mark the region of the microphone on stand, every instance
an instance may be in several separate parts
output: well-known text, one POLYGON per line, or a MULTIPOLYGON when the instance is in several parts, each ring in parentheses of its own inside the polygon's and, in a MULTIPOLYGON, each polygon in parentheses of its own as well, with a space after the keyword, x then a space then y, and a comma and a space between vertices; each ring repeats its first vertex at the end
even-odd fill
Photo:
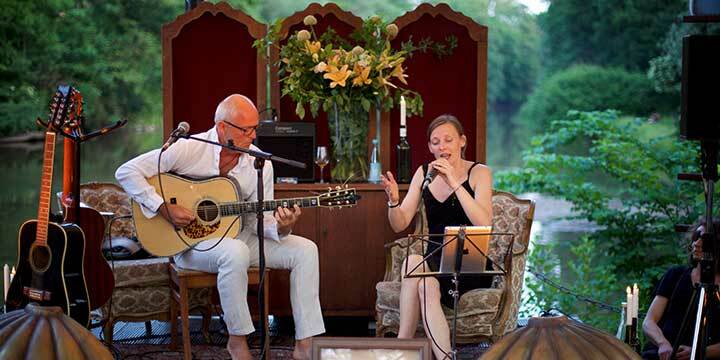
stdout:
POLYGON ((434 168, 429 169, 423 181, 421 189, 423 192, 427 187, 439 173, 437 169, 433 167, 434 168))
POLYGON ((183 121, 179 123, 177 128, 171 132, 169 138, 161 148, 161 152, 166 150, 173 144, 182 136, 186 135, 189 131, 190 127, 188 123, 183 121))

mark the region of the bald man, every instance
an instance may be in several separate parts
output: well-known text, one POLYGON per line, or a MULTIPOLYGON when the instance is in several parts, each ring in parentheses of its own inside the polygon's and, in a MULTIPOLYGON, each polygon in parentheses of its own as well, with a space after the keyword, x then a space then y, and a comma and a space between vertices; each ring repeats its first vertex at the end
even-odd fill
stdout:
MULTIPOLYGON (((174 256, 175 261, 180 267, 218 274, 217 287, 229 334, 227 348, 233 359, 251 359, 246 336, 254 331, 247 300, 247 268, 258 265, 257 219, 254 214, 245 214, 241 232, 236 239, 228 238, 211 248, 217 241, 213 239, 199 243, 196 249, 205 251, 189 250, 174 256)), ((268 268, 290 269, 290 296, 296 331, 296 341, 293 357, 297 359, 310 359, 311 337, 325 332, 319 301, 319 270, 317 246, 311 241, 290 233, 302 210, 296 205, 293 209, 278 208, 272 216, 265 216, 264 229, 264 249, 268 268)), ((224 176, 236 179, 242 201, 256 201, 257 178, 252 156, 198 141, 181 139, 162 154, 160 171, 198 178, 224 176)), ((164 203, 162 198, 146 180, 158 173, 157 163, 160 150, 154 150, 137 157, 120 166, 115 174, 118 181, 132 199, 141 205, 144 215, 148 217, 160 215, 180 226, 188 225, 195 217, 190 210, 175 204, 164 203)), ((236 94, 228 97, 219 104, 215 114, 215 126, 207 131, 193 136, 225 144, 232 139, 234 146, 259 150, 253 145, 259 120, 258 112, 251 100, 244 96, 236 94)), ((265 200, 274 199, 273 170, 271 161, 265 161, 263 182, 265 200)))

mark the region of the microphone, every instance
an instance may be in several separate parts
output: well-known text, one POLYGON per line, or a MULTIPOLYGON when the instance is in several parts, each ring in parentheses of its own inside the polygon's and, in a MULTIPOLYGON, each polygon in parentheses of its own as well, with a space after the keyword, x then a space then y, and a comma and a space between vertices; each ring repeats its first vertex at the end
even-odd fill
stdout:
POLYGON ((165 143, 162 147, 161 152, 165 151, 181 137, 187 134, 190 128, 189 124, 183 121, 179 123, 177 128, 171 132, 169 139, 165 143))
POLYGON ((433 167, 434 168, 429 169, 423 181, 421 189, 423 192, 427 187, 433 180, 438 174, 438 170, 437 169, 433 167))

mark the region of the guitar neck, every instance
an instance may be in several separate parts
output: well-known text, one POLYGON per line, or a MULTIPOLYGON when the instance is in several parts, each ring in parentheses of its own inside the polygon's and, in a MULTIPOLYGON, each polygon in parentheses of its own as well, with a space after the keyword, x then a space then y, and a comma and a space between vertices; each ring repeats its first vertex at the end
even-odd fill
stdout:
POLYGON ((317 207, 320 203, 318 195, 313 197, 293 198, 263 201, 262 203, 258 202, 241 202, 225 203, 220 205, 221 216, 230 216, 248 213, 256 213, 261 207, 263 211, 272 211, 280 207, 292 207, 297 204, 301 208, 317 207))
POLYGON ((56 133, 48 131, 45 136, 43 163, 39 201, 37 221, 37 226, 36 243, 39 245, 46 245, 47 239, 48 222, 51 203, 51 190, 52 184, 55 149, 56 133))

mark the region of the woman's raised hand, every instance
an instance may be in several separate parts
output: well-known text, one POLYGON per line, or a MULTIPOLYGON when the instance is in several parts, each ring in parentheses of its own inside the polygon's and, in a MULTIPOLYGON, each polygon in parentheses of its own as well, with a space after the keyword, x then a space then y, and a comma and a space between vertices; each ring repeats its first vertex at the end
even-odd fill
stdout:
POLYGON ((399 190, 398 185, 394 177, 389 170, 385 175, 380 175, 381 180, 385 191, 389 201, 393 204, 397 204, 399 201, 399 190))
POLYGON ((459 181, 456 177, 455 173, 454 168, 447 159, 443 158, 439 158, 434 161, 430 163, 429 169, 432 168, 436 169, 438 171, 438 175, 440 175, 451 188, 455 188, 460 185, 459 181))

